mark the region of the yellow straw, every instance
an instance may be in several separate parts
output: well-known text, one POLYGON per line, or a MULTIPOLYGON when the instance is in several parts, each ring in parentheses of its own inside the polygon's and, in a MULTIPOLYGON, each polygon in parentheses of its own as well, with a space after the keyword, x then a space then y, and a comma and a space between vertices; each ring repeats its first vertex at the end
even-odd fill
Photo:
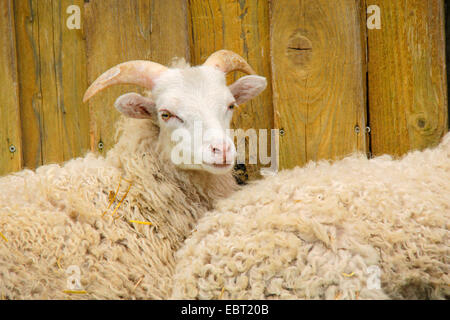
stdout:
POLYGON ((343 276, 348 277, 352 277, 354 274, 354 272, 353 272, 349 274, 343 273, 342 274, 343 276))
POLYGON ((134 287, 134 290, 136 290, 136 289, 142 281, 143 280, 145 276, 142 276, 139 281, 138 281, 134 287))
POLYGON ((105 215, 111 206, 113 202, 114 202, 117 196, 121 183, 122 178, 120 178, 119 184, 113 198, 111 199, 107 208, 103 214, 102 213, 102 218, 105 215))
POLYGON ((219 296, 219 300, 223 298, 222 297, 224 293, 225 287, 223 287, 219 296))
POLYGON ((8 241, 8 240, 0 231, 0 235, 7 243, 8 241))
POLYGON ((118 205, 113 212, 112 215, 113 217, 116 214, 117 210, 118 210, 125 199, 128 193, 131 188, 132 184, 130 184, 125 194, 120 201, 118 205))
POLYGON ((130 223, 134 223, 148 225, 152 225, 152 224, 151 222, 139 221, 133 220, 129 220, 130 223))
POLYGON ((84 290, 65 290, 62 292, 69 294, 86 294, 88 293, 84 290))
POLYGON ((62 268, 60 264, 61 257, 60 256, 57 260, 57 266, 58 266, 61 271, 62 269, 62 268))

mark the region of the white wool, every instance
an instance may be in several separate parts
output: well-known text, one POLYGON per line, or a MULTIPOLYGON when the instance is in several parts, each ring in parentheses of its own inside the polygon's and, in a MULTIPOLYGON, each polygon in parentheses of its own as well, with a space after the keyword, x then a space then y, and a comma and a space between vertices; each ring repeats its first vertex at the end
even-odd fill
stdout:
POLYGON ((120 140, 104 159, 91 153, 82 158, 72 160, 63 165, 45 165, 34 171, 26 170, 0 178, 0 232, 7 238, 7 242, 0 238, 0 294, 8 299, 160 299, 170 296, 174 263, 173 254, 194 226, 196 221, 206 210, 211 209, 214 201, 229 194, 236 187, 231 174, 218 176, 201 171, 185 171, 177 169, 171 162, 161 157, 158 147, 158 127, 150 120, 121 119, 119 126, 120 140), (65 273, 71 265, 79 268, 81 285, 87 294, 71 294, 63 291, 68 290, 67 280, 73 275, 65 273), (125 198, 114 219, 111 215, 118 201, 108 210, 109 194, 117 189, 120 182, 121 186, 117 199, 125 198), (150 226, 128 222, 131 220, 151 222, 150 226), (129 193, 125 194, 130 184, 125 179, 131 182, 129 193))
POLYGON ((178 253, 172 298, 179 299, 308 299, 448 299, 450 278, 450 133, 437 148, 412 152, 397 161, 385 156, 369 160, 362 156, 353 156, 331 163, 326 161, 310 162, 307 166, 284 171, 249 186, 218 203, 215 209, 204 216, 178 253), (376 289, 379 274, 380 289, 376 289))
MULTIPOLYGON (((234 144, 226 135, 232 116, 231 104, 238 98, 248 100, 260 93, 265 88, 266 78, 253 75, 234 84, 232 92, 226 85, 224 72, 208 66, 192 67, 180 60, 170 69, 150 63, 160 71, 151 79, 141 72, 148 62, 128 62, 112 68, 97 79, 86 92, 85 100, 114 83, 155 84, 150 96, 144 97, 134 93, 129 93, 116 99, 115 107, 126 116, 137 119, 120 119, 117 132, 117 143, 105 158, 89 154, 83 158, 72 160, 63 165, 48 165, 40 167, 36 171, 26 170, 0 178, 0 231, 5 238, 0 237, 0 294, 10 299, 61 299, 67 297, 74 275, 65 272, 77 270, 83 294, 74 298, 129 299, 161 299, 171 295, 174 254, 205 211, 211 209, 216 200, 227 196, 237 188, 231 174, 234 144), (194 166, 186 167, 173 161, 172 152, 176 146, 171 138, 174 131, 178 129, 193 133, 196 122, 219 131, 215 141, 207 141, 196 146, 196 152, 210 156, 194 166), (111 206, 114 197, 117 201, 111 206)), ((233 52, 220 51, 222 55, 237 57, 233 52)), ((191 143, 183 142, 181 146, 191 149, 191 143)))

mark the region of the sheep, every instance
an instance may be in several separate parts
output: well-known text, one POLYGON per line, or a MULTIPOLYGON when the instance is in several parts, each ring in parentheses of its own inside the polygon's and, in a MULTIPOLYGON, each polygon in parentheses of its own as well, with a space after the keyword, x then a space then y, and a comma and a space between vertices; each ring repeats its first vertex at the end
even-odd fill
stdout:
POLYGON ((123 114, 117 125, 116 144, 104 157, 89 152, 85 157, 71 160, 62 165, 54 164, 45 165, 34 171, 26 170, 0 178, 0 295, 7 299, 160 299, 170 297, 172 275, 174 268, 174 254, 204 212, 211 209, 215 201, 228 195, 238 188, 231 173, 236 152, 234 144, 227 134, 234 107, 258 95, 266 86, 266 78, 257 75, 244 59, 231 51, 221 50, 212 54, 203 65, 194 67, 178 62, 178 67, 166 67, 152 61, 129 61, 114 67, 102 74, 86 91, 84 102, 108 86, 120 84, 137 84, 151 91, 148 96, 128 93, 116 99, 115 108, 123 114), (216 131, 192 147, 187 139, 175 143, 172 136, 180 131, 191 135, 197 123, 216 131), (237 70, 250 74, 227 86, 225 74, 237 70), (173 150, 184 151, 187 161, 200 154, 200 161, 175 162, 173 150))
POLYGON ((431 299, 448 299, 450 295, 449 259, 450 255, 450 132, 437 148, 411 152, 405 156, 395 160, 386 155, 369 159, 362 155, 353 155, 333 163, 329 161, 310 162, 303 168, 281 171, 277 175, 251 184, 227 198, 219 201, 214 210, 205 214, 177 254, 172 299, 431 299))

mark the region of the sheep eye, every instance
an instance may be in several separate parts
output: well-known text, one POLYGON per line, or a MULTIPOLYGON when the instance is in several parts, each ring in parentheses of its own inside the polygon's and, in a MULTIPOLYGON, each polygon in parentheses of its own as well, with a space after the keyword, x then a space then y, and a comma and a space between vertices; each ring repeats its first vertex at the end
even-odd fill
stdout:
POLYGON ((161 118, 166 121, 172 117, 172 114, 169 112, 165 111, 161 113, 161 118))
POLYGON ((171 112, 165 109, 161 110, 160 111, 160 115, 162 120, 166 122, 170 119, 173 118, 175 118, 176 119, 182 123, 184 123, 184 120, 183 120, 176 115, 171 113, 171 112))
POLYGON ((236 104, 234 103, 233 103, 229 105, 228 108, 228 109, 233 110, 235 108, 236 104))

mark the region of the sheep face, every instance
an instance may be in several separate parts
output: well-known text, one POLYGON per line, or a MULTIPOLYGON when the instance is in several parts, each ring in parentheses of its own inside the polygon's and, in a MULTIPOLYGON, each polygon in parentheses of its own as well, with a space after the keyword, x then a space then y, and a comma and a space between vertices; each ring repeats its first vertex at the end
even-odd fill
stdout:
POLYGON ((230 86, 226 84, 225 73, 213 67, 204 65, 195 67, 167 69, 156 78, 151 97, 144 97, 136 93, 129 93, 117 98, 115 105, 117 109, 128 117, 139 118, 153 118, 160 128, 159 145, 162 152, 179 168, 193 170, 203 170, 216 174, 222 174, 230 171, 235 160, 236 150, 234 143, 228 134, 234 108, 256 96, 265 89, 267 83, 264 77, 253 75, 242 77, 230 86))
POLYGON ((144 97, 134 93, 129 93, 118 98, 115 104, 116 108, 128 117, 139 118, 153 118, 160 128, 159 146, 163 155, 167 155, 175 165, 183 169, 203 170, 216 174, 229 172, 235 159, 235 147, 228 131, 234 107, 245 102, 258 95, 267 85, 265 78, 257 76, 249 64, 240 55, 228 50, 219 50, 210 55, 203 65, 195 67, 184 65, 179 68, 168 68, 160 64, 150 61, 138 60, 125 62, 111 68, 96 79, 86 91, 83 100, 85 102, 99 92, 110 86, 120 84, 135 84, 151 90, 151 97, 144 97), (238 70, 251 75, 241 78, 231 85, 226 86, 225 74, 238 70))

